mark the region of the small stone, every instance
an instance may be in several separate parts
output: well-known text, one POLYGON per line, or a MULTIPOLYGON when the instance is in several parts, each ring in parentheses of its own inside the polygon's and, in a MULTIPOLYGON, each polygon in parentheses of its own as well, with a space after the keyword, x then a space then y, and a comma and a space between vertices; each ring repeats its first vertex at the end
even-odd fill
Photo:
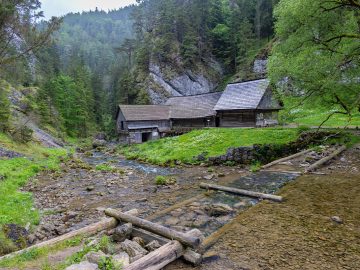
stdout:
POLYGON ((89 192, 94 190, 96 188, 93 186, 89 186, 85 188, 87 189, 86 190, 89 192))
POLYGON ((168 218, 165 222, 165 225, 172 226, 176 225, 178 224, 180 220, 178 218, 174 217, 172 217, 168 218))
POLYGON ((238 209, 243 208, 247 206, 247 203, 243 201, 240 202, 235 204, 234 207, 234 208, 238 209))
POLYGON ((219 203, 217 204, 208 205, 205 207, 205 211, 209 214, 208 215, 217 217, 218 216, 227 215, 232 212, 233 212, 233 209, 229 206, 225 204, 219 203))
POLYGON ((209 175, 207 175, 203 177, 205 180, 211 180, 216 176, 213 174, 209 175))
POLYGON ((144 239, 143 239, 140 237, 135 237, 131 240, 137 243, 142 247, 146 246, 145 245, 145 243, 144 239))
POLYGON ((125 252, 129 254, 130 257, 136 257, 140 255, 143 256, 147 254, 149 252, 143 248, 137 243, 133 241, 126 239, 125 241, 121 243, 121 247, 125 252))
POLYGON ((160 243, 156 240, 154 240, 152 241, 145 246, 145 250, 146 249, 151 252, 152 251, 153 251, 161 247, 160 243))
POLYGON ((121 242, 128 238, 129 238, 130 235, 132 231, 132 225, 131 223, 127 223, 117 227, 115 229, 113 236, 114 241, 121 242))
POLYGON ((85 257, 88 262, 98 265, 102 258, 107 256, 106 255, 106 254, 101 251, 96 252, 92 251, 87 254, 86 255, 85 257))
POLYGON ((130 259, 129 255, 125 252, 120 252, 122 253, 113 256, 113 260, 117 266, 119 264, 123 267, 125 267, 129 265, 130 263, 130 259))
POLYGON ((343 222, 343 221, 340 217, 336 216, 332 216, 331 219, 333 221, 339 224, 342 224, 343 222))
POLYGON ((76 264, 68 267, 64 270, 99 270, 98 265, 90 263, 90 262, 85 261, 78 264, 76 264))

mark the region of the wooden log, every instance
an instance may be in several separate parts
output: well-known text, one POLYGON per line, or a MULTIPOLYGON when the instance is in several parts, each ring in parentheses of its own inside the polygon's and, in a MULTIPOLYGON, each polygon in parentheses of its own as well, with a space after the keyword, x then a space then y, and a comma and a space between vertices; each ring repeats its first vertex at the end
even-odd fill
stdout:
POLYGON ((188 263, 189 262, 195 266, 200 265, 202 261, 202 255, 189 248, 187 248, 184 253, 183 255, 184 261, 185 259, 188 263))
POLYGON ((317 169, 327 162, 334 158, 340 154, 348 148, 345 146, 343 146, 333 152, 328 156, 323 158, 307 168, 305 171, 305 173, 311 172, 317 169))
POLYGON ((208 189, 219 190, 236 194, 245 196, 254 197, 262 199, 266 199, 276 201, 278 202, 282 202, 283 198, 280 196, 275 195, 267 194, 256 192, 240 189, 229 187, 217 185, 215 185, 204 183, 202 183, 201 182, 200 187, 204 189, 208 189))
MULTIPOLYGON (((50 247, 63 242, 74 238, 79 236, 83 236, 85 237, 93 235, 104 230, 114 229, 119 223, 116 218, 107 218, 103 220, 94 224, 92 224, 78 230, 73 231, 58 237, 37 244, 16 252, 0 257, 0 261, 14 257, 14 256, 22 254, 31 250, 46 247, 50 247)), ((127 212, 126 213, 130 215, 138 215, 138 210, 134 209, 127 212)))
POLYGON ((152 252, 138 260, 132 263, 128 266, 123 269, 126 270, 159 270, 161 269, 170 263, 174 261, 183 255, 184 251, 184 247, 182 246, 180 242, 175 240, 170 242, 158 249, 152 252))
POLYGON ((306 154, 312 151, 311 149, 308 149, 287 157, 276 160, 261 167, 263 169, 265 169, 275 165, 279 163, 287 161, 298 157, 306 154))
POLYGON ((108 209, 104 211, 107 215, 115 218, 119 220, 119 221, 131 223, 135 226, 149 231, 156 234, 160 235, 169 239, 177 240, 184 245, 190 247, 195 248, 199 245, 201 241, 198 237, 194 237, 171 229, 155 223, 139 218, 117 211, 113 209, 108 209))

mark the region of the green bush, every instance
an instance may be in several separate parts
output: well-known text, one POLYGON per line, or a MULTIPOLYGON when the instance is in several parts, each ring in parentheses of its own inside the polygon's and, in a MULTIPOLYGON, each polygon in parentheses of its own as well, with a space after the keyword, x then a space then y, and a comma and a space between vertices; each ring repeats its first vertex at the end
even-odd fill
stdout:
POLYGON ((155 181, 156 185, 172 185, 176 183, 176 179, 173 177, 157 176, 156 175, 155 181))

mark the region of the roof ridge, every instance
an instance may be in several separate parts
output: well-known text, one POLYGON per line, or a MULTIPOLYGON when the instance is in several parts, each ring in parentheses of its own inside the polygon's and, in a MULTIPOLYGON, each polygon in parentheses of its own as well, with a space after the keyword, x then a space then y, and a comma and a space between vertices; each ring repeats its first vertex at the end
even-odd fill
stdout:
POLYGON ((192 97, 201 96, 213 94, 223 93, 223 91, 215 91, 217 92, 212 92, 200 94, 189 95, 183 96, 175 96, 169 97, 169 99, 172 98, 181 98, 192 97))
POLYGON ((241 84, 251 82, 265 81, 265 80, 269 81, 269 80, 268 78, 264 78, 264 79, 251 80, 239 82, 235 82, 229 83, 226 85, 241 84))

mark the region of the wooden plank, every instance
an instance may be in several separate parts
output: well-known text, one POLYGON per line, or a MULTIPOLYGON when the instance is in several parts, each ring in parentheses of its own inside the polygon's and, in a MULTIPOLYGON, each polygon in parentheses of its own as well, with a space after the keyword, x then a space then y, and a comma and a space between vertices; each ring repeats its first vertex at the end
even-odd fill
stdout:
POLYGON ((136 261, 123 269, 126 270, 159 270, 161 269, 170 263, 174 261, 183 255, 184 251, 184 247, 182 246, 180 242, 175 240, 170 242, 156 250, 136 261))
POLYGON ((298 157, 306 154, 312 151, 311 149, 308 149, 287 157, 276 160, 261 167, 263 169, 265 169, 275 165, 279 163, 287 161, 298 157))
POLYGON ((246 196, 254 197, 262 199, 266 199, 275 201, 280 202, 282 202, 283 198, 280 196, 275 195, 267 194, 256 192, 240 189, 223 186, 218 185, 214 185, 205 183, 201 183, 200 186, 201 188, 208 189, 219 190, 236 194, 246 196))
POLYGON ((177 240, 184 245, 189 247, 196 248, 201 243, 200 238, 191 236, 185 234, 171 229, 155 223, 139 218, 117 211, 113 209, 108 209, 104 211, 107 215, 115 218, 119 220, 119 221, 131 223, 135 226, 149 231, 156 234, 160 235, 169 239, 177 240))
MULTIPOLYGON (((104 230, 114 229, 119 223, 117 219, 113 218, 107 218, 103 220, 94 224, 92 224, 78 230, 73 231, 58 237, 37 244, 16 252, 0 257, 0 261, 2 260, 11 258, 17 255, 19 255, 34 249, 53 246, 55 245, 74 238, 79 236, 83 236, 85 237, 93 235, 104 230)), ((125 212, 130 215, 138 215, 138 211, 136 209, 125 212)))
POLYGON ((309 167, 305 170, 305 173, 311 172, 317 169, 327 162, 339 155, 348 148, 345 146, 343 146, 333 152, 328 156, 318 161, 309 167))

